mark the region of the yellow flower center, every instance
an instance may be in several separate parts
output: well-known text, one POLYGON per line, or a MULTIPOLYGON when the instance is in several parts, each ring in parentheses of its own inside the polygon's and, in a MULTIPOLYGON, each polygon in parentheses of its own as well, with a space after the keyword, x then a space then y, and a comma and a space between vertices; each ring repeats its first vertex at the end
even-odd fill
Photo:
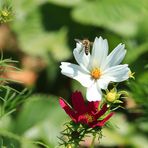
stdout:
POLYGON ((101 73, 100 69, 96 68, 94 68, 91 72, 91 76, 95 79, 99 79, 101 75, 101 73))
POLYGON ((94 121, 94 117, 91 115, 87 113, 85 115, 86 119, 87 117, 88 123, 90 123, 94 121))

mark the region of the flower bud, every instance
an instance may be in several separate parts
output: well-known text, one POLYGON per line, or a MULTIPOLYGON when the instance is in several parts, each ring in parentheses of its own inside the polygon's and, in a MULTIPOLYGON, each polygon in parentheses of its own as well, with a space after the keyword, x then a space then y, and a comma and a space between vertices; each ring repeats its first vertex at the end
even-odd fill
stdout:
POLYGON ((10 14, 6 11, 4 10, 1 12, 4 17, 6 17, 10 14))
POLYGON ((72 148, 72 147, 69 143, 66 148, 72 148))
POLYGON ((106 96, 107 101, 112 102, 114 102, 117 98, 117 93, 115 92, 108 92, 106 96))

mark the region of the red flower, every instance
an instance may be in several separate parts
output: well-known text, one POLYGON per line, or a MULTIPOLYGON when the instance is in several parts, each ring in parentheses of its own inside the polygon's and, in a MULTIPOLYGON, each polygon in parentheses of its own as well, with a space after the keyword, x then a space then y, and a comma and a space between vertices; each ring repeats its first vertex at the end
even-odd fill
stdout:
POLYGON ((95 128, 93 127, 100 126, 98 127, 104 126, 104 125, 110 118, 114 113, 113 112, 108 114, 102 119, 99 118, 101 117, 105 114, 108 109, 107 104, 104 104, 101 109, 102 110, 98 110, 98 107, 100 102, 98 101, 93 102, 89 102, 86 104, 82 95, 81 92, 74 92, 71 97, 72 101, 73 108, 70 107, 64 100, 65 99, 60 98, 59 103, 60 101, 60 105, 70 117, 74 122, 79 123, 85 124, 89 126, 90 127, 95 128))

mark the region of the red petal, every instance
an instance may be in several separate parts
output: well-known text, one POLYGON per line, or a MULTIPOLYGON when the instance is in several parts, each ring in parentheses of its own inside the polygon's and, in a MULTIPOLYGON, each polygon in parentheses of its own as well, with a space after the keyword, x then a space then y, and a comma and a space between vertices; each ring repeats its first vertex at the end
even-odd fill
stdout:
POLYGON ((107 109, 107 104, 104 104, 100 111, 95 115, 97 119, 98 118, 101 117, 104 113, 105 115, 105 111, 106 112, 108 108, 107 109))
POLYGON ((98 101, 93 102, 95 101, 90 102, 88 103, 88 107, 90 110, 91 111, 95 113, 98 111, 98 107, 100 102, 98 101))
POLYGON ((87 110, 84 100, 83 96, 82 96, 81 92, 77 92, 77 91, 73 93, 71 97, 74 110, 81 114, 82 113, 86 112, 87 110))
POLYGON ((78 123, 79 122, 83 124, 87 124, 87 119, 85 115, 79 115, 78 119, 78 123))
POLYGON ((76 120, 76 114, 75 113, 65 101, 61 98, 59 100, 60 105, 71 118, 72 120, 76 122, 77 118, 76 120))
POLYGON ((113 112, 108 115, 102 120, 96 125, 98 126, 104 126, 105 123, 112 117, 114 113, 113 112))

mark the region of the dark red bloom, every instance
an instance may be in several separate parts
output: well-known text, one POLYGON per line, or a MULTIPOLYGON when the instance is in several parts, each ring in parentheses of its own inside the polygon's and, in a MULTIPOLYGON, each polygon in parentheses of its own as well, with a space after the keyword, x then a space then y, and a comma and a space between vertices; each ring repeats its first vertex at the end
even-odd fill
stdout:
POLYGON ((65 99, 60 98, 60 105, 70 117, 74 122, 79 123, 85 124, 93 128, 97 126, 102 127, 110 118, 114 113, 113 112, 108 114, 102 119, 102 117, 108 110, 107 104, 104 104, 100 110, 99 111, 98 107, 100 103, 99 101, 91 102, 89 102, 86 104, 82 95, 81 92, 74 92, 71 97, 72 101, 73 108, 70 107, 64 100, 65 99))

